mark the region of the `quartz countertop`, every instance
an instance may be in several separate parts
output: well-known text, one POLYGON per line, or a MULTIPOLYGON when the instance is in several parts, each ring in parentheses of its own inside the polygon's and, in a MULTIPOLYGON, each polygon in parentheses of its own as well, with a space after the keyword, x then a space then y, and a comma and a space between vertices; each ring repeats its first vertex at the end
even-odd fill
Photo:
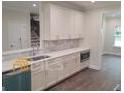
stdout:
MULTIPOLYGON (((38 56, 43 55, 47 55, 51 57, 43 59, 36 61, 30 61, 29 64, 30 65, 38 62, 47 61, 47 60, 59 57, 67 55, 78 52, 88 51, 90 48, 84 47, 86 48, 82 47, 78 47, 80 48, 74 48, 62 50, 60 51, 50 52, 42 54, 35 55, 38 56)), ((15 61, 13 60, 8 60, 3 62, 2 63, 2 72, 5 72, 13 69, 13 64, 11 63, 15 61)))

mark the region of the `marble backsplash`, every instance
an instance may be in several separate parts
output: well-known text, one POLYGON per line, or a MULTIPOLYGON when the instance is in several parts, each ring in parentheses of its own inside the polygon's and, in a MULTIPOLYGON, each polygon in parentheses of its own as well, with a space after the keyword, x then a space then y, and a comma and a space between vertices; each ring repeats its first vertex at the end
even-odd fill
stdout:
POLYGON ((58 51, 66 49, 79 47, 79 39, 70 39, 66 40, 60 40, 48 41, 44 41, 44 48, 50 51, 58 51))
MULTIPOLYGON (((58 51, 66 49, 79 47, 79 39, 72 39, 74 40, 71 39, 69 40, 60 40, 48 41, 44 41, 44 48, 42 49, 37 50, 39 51, 34 51, 38 54, 42 54, 52 51, 58 51)), ((2 56, 2 61, 4 61, 14 59, 20 57, 22 57, 31 56, 33 52, 31 51, 33 50, 28 51, 30 50, 26 50, 25 52, 20 52, 14 53, 3 55, 2 56)))

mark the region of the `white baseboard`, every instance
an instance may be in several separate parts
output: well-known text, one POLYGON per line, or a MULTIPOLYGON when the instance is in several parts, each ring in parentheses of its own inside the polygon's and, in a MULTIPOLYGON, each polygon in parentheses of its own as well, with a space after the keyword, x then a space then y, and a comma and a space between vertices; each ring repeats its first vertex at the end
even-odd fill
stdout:
POLYGON ((90 65, 89 68, 97 70, 101 70, 101 68, 97 66, 94 65, 90 65))
POLYGON ((122 55, 117 53, 111 52, 103 52, 102 56, 103 55, 107 54, 111 55, 120 56, 122 55))

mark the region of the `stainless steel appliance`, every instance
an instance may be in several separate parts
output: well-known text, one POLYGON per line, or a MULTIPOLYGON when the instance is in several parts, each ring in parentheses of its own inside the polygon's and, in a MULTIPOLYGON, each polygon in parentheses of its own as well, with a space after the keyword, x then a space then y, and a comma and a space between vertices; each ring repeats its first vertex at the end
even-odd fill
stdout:
POLYGON ((84 51, 80 53, 80 63, 82 63, 86 61, 87 60, 89 60, 90 56, 90 50, 86 51, 84 51))

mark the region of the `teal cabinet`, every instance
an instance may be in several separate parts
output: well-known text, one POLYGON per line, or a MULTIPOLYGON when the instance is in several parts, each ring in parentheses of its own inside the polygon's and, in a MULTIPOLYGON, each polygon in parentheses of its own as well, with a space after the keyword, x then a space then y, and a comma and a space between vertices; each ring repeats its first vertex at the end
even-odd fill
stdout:
POLYGON ((18 71, 14 72, 12 72, 5 74, 2 75, 2 86, 5 91, 30 91, 31 89, 31 72, 29 71, 22 72, 18 71))

